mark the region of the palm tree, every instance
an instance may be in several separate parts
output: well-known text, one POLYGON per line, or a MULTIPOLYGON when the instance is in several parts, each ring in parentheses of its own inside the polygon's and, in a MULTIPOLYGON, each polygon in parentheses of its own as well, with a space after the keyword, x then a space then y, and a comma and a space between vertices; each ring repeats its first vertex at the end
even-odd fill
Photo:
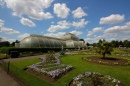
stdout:
POLYGON ((108 54, 112 54, 110 53, 114 50, 113 49, 111 45, 112 44, 104 40, 103 41, 101 40, 100 39, 98 43, 97 46, 98 44, 97 48, 97 52, 101 54, 102 54, 103 57, 101 58, 105 59, 106 58, 105 55, 108 54))

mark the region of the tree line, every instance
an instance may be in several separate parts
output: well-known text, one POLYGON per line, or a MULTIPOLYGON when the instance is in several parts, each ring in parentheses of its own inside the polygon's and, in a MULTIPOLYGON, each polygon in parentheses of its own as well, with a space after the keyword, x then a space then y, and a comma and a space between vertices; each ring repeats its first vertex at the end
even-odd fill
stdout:
POLYGON ((17 40, 11 43, 8 41, 0 41, 0 47, 14 47, 15 45, 15 43, 19 43, 19 41, 17 40))
MULTIPOLYGON (((130 47, 130 41, 126 40, 123 41, 113 40, 109 43, 111 43, 112 47, 128 47, 126 48, 130 47)), ((95 43, 91 44, 87 42, 86 45, 89 46, 97 47, 98 45, 98 43, 95 43)), ((100 38, 99 42, 102 41, 100 38)))

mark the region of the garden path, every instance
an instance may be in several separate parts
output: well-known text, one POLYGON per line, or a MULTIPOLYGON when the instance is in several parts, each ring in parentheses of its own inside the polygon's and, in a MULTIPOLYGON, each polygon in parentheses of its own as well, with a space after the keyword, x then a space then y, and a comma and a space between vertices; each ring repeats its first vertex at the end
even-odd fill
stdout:
POLYGON ((0 86, 21 86, 18 82, 13 79, 9 74, 8 75, 6 71, 4 71, 0 66, 0 86))
MULTIPOLYGON (((7 73, 7 72, 0 67, 0 86, 21 86, 21 84, 20 84, 13 78, 8 74, 7 73)), ((32 58, 38 58, 42 56, 43 56, 45 55, 40 55, 38 56, 31 56, 18 58, 14 58, 4 59, 4 61, 8 61, 7 62, 9 61, 12 62, 17 61, 24 60, 32 58)))
POLYGON ((11 62, 23 60, 35 58, 39 58, 43 56, 46 56, 44 55, 40 55, 36 56, 30 56, 26 57, 14 58, 5 59, 4 61, 8 61, 6 62, 10 61, 11 62))

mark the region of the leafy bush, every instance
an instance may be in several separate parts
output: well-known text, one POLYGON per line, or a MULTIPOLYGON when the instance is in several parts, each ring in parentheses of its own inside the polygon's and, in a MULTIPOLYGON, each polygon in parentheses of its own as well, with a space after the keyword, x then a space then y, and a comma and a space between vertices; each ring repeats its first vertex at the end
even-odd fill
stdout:
POLYGON ((10 56, 6 54, 0 54, 0 59, 3 59, 10 58, 10 56))
POLYGON ((121 82, 119 80, 112 78, 108 75, 104 76, 97 72, 85 72, 84 74, 80 74, 76 77, 73 79, 72 83, 73 85, 82 86, 122 86, 121 82))
POLYGON ((11 47, 1 47, 0 49, 0 53, 7 54, 9 54, 9 51, 11 47))

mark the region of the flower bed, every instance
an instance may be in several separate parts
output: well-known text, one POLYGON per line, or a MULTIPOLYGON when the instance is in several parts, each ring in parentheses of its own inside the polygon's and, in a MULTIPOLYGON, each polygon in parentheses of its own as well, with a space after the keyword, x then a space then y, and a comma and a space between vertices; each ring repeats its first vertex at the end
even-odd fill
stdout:
POLYGON ((62 65, 59 59, 59 57, 55 57, 53 60, 49 60, 49 61, 44 58, 46 57, 41 57, 40 60, 41 58, 41 62, 34 64, 30 66, 28 66, 28 71, 32 73, 35 73, 35 75, 38 75, 38 72, 40 74, 44 74, 41 76, 45 75, 43 76, 49 77, 54 79, 56 80, 52 80, 53 82, 58 79, 62 77, 64 75, 71 70, 72 70, 72 66, 63 64, 62 65))
POLYGON ((84 57, 82 58, 83 60, 95 63, 106 65, 110 65, 113 66, 111 65, 120 66, 129 66, 130 64, 129 60, 124 59, 120 58, 109 58, 109 57, 105 59, 103 59, 100 57, 92 56, 94 57, 84 57))
POLYGON ((76 78, 75 76, 70 84, 70 86, 122 86, 121 82, 119 80, 112 78, 108 75, 104 76, 97 72, 86 72, 83 74, 79 74, 76 78))

